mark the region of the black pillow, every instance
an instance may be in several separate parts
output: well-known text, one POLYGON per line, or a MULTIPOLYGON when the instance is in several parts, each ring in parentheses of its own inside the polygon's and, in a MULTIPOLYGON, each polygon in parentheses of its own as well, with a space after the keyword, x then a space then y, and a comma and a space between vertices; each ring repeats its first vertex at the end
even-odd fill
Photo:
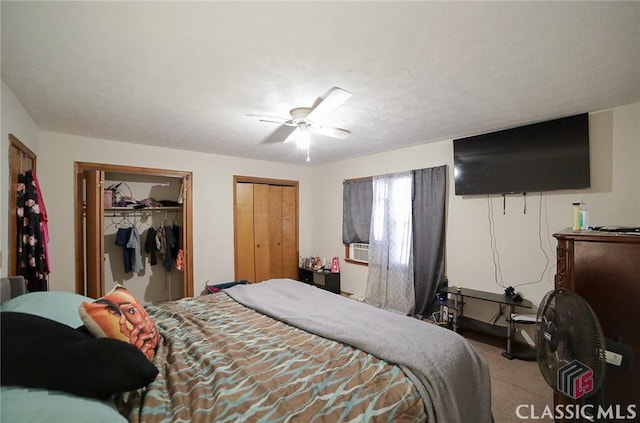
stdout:
POLYGON ((0 380, 2 385, 57 390, 85 397, 104 399, 116 393, 134 390, 145 386, 155 379, 158 370, 139 349, 125 342, 109 338, 95 338, 84 332, 55 321, 30 314, 14 312, 0 312, 1 359, 0 363, 1 371, 0 380))

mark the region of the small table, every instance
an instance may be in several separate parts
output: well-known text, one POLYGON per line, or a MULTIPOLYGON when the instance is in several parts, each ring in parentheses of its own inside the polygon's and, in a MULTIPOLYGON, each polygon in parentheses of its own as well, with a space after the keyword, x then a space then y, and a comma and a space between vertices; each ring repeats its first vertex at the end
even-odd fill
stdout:
POLYGON ((340 281, 340 273, 333 273, 329 271, 316 271, 309 269, 299 268, 299 281, 311 284, 337 294, 341 294, 340 281))
POLYGON ((515 330, 514 326, 515 322, 511 317, 514 313, 516 307, 531 309, 533 305, 531 301, 525 300, 518 302, 507 296, 500 294, 453 286, 449 286, 440 290, 439 293, 448 294, 448 298, 444 305, 454 310, 453 328, 457 333, 466 328, 474 331, 486 333, 495 336, 505 337, 507 341, 506 350, 501 354, 506 358, 510 359, 517 358, 529 360, 534 359, 536 355, 534 350, 520 351, 514 351, 512 343, 515 330), (507 327, 499 326, 471 318, 465 317, 463 313, 464 297, 472 298, 484 301, 492 302, 508 306, 509 310, 507 319, 507 327))

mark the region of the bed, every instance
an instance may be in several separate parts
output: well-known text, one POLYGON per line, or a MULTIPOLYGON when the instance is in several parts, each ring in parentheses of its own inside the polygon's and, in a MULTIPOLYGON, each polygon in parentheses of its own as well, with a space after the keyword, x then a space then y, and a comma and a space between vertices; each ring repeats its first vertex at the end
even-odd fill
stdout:
MULTIPOLYGON (((78 410, 92 415, 91 421, 167 422, 226 421, 323 421, 492 422, 489 368, 468 342, 454 332, 421 321, 396 314, 292 280, 272 280, 258 284, 234 286, 219 293, 148 306, 146 310, 157 326, 161 338, 151 362, 158 370, 157 376, 145 388, 119 393, 105 402, 66 394, 2 386, 2 421, 40 421, 25 414, 34 400, 39 401, 39 416, 46 415, 47 422, 55 420, 42 397, 53 398, 54 405, 63 400, 82 402, 75 406, 58 407, 67 413, 78 410)), ((79 305, 91 299, 74 294, 49 292, 28 294, 3 304, 2 311, 34 312, 31 297, 39 296, 35 312, 74 327, 83 325, 77 313, 79 305), (57 315, 43 311, 51 304, 57 315), (70 312, 62 317, 61 310, 70 312)), ((59 421, 82 421, 67 415, 59 421)))
MULTIPOLYGON (((6 386, 3 379, 3 385, 0 392, 0 414, 2 422, 46 423, 61 422, 93 422, 100 423, 127 422, 125 418, 121 416, 113 400, 100 400, 71 394, 56 390, 37 389, 17 386, 6 386)), ((0 319, 5 322, 4 315, 8 312, 22 313, 40 316, 66 325, 72 328, 76 328, 83 325, 78 313, 78 308, 82 302, 93 299, 68 292, 34 292, 9 299, 0 306, 1 315, 0 319)), ((2 359, 3 367, 7 357, 3 350, 2 359)), ((2 335, 4 346, 6 335, 3 330, 2 335)))

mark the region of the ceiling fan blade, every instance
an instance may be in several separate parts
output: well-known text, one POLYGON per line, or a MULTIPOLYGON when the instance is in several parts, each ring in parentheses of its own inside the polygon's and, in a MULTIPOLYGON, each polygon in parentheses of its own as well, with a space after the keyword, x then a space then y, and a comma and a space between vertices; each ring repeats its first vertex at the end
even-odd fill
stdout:
POLYGON ((294 123, 289 120, 283 119, 258 119, 262 122, 272 123, 276 123, 281 124, 287 126, 296 126, 294 123))
POLYGON ((350 135, 350 131, 341 128, 312 126, 311 131, 318 134, 342 140, 344 140, 350 135))
POLYGON ((266 144, 272 144, 286 142, 287 139, 289 139, 292 132, 296 131, 297 127, 288 125, 282 125, 270 135, 261 143, 266 144))
POLYGON ((287 143, 291 143, 296 142, 296 141, 298 137, 298 133, 300 132, 300 128, 296 126, 288 135, 284 140, 283 142, 286 144, 287 143))
POLYGON ((307 119, 312 120, 317 119, 318 117, 335 110, 347 101, 352 95, 351 93, 343 89, 337 87, 333 87, 327 92, 323 98, 311 111, 307 117, 307 119))
POLYGON ((247 114, 244 116, 246 116, 259 119, 259 121, 271 123, 286 124, 291 126, 294 125, 290 118, 285 118, 277 116, 270 116, 255 114, 247 114))

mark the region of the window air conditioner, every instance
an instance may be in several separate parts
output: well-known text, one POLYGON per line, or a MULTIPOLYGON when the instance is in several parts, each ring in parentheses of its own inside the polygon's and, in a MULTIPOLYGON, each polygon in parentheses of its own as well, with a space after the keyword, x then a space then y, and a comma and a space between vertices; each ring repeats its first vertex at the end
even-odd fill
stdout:
POLYGON ((366 263, 368 263, 369 244, 363 243, 351 243, 349 247, 349 257, 351 260, 366 263))

